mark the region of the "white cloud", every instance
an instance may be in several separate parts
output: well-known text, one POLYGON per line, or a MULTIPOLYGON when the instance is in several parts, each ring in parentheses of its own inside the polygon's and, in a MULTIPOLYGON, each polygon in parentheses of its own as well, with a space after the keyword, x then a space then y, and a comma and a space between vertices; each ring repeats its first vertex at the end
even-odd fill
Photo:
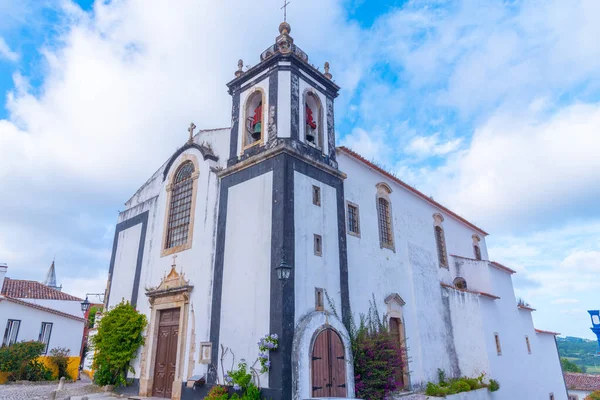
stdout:
POLYGON ((570 298, 559 298, 554 300, 550 303, 555 304, 560 304, 558 305, 565 304, 576 304, 580 302, 578 299, 570 298))
POLYGON ((0 39, 0 58, 4 58, 10 61, 15 62, 19 60, 19 56, 16 52, 12 51, 6 42, 1 36, 0 39))
POLYGON ((462 138, 459 138, 442 142, 440 140, 440 135, 437 133, 430 136, 415 136, 404 149, 406 153, 422 158, 433 156, 443 156, 458 150, 463 140, 462 138))

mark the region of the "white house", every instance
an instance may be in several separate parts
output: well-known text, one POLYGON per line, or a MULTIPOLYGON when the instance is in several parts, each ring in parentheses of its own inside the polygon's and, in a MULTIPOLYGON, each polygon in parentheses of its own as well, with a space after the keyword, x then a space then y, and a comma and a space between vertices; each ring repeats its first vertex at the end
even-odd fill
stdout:
MULTIPOLYGON (((2 346, 24 341, 40 341, 46 344, 43 355, 47 354, 52 349, 59 347, 69 349, 71 357, 79 359, 85 321, 82 317, 81 304, 82 300, 38 282, 32 281, 11 279, 6 277, 8 266, 0 263, 0 325, 3 329, 2 346)), ((72 363, 78 365, 79 361, 72 363)))
POLYGON ((150 319, 145 345, 133 365, 141 396, 199 399, 203 391, 194 391, 185 384, 205 376, 204 389, 223 381, 222 368, 229 369, 234 359, 256 360, 259 352, 257 343, 264 334, 278 334, 280 348, 270 353, 271 369, 259 378, 266 395, 273 399, 300 399, 354 396, 354 377, 347 328, 351 316, 366 312, 373 297, 408 354, 408 363, 398 380, 407 388, 418 389, 437 378, 438 367, 451 376, 475 376, 483 372, 500 382, 501 390, 488 396, 494 399, 568 400, 553 333, 534 329, 530 308, 517 306, 512 283, 512 270, 488 259, 486 232, 349 149, 335 146, 334 104, 339 88, 333 81, 327 62, 323 73, 308 63, 308 57, 292 40, 289 23, 281 23, 275 43, 261 54, 259 64, 244 72, 241 59, 233 80, 227 84, 233 101, 231 128, 204 130, 193 136, 193 123, 187 140, 126 203, 126 210, 119 214, 110 264, 106 303, 110 307, 125 299, 131 302, 150 319), (333 313, 326 297, 334 303, 338 313, 333 313))

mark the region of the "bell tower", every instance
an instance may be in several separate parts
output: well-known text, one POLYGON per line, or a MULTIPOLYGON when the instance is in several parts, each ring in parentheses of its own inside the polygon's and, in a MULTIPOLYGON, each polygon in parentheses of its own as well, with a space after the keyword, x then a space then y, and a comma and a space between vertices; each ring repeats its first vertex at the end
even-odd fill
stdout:
MULTIPOLYGON (((327 62, 323 73, 309 63, 307 54, 298 47, 290 35, 290 24, 282 22, 274 43, 263 52, 257 65, 245 71, 241 59, 233 80, 227 84, 232 100, 232 123, 230 135, 230 152, 226 168, 217 172, 220 182, 211 314, 210 340, 212 348, 211 359, 217 363, 226 347, 238 358, 251 360, 258 356, 256 344, 265 334, 276 334, 279 339, 278 349, 269 353, 270 368, 260 379, 264 395, 275 400, 313 397, 310 374, 310 351, 298 348, 311 341, 318 332, 308 330, 318 320, 335 325, 336 317, 323 311, 323 293, 329 294, 346 324, 350 314, 347 262, 343 181, 346 175, 338 170, 335 147, 334 102, 340 88, 333 82, 327 62)), ((220 367, 213 365, 209 368, 208 383, 222 382, 220 367)), ((353 376, 348 370, 348 381, 338 388, 353 394, 353 376)), ((337 322, 337 332, 340 337, 349 337, 341 320, 337 322)))
POLYGON ((307 54, 298 47, 290 35, 291 27, 289 23, 284 22, 279 25, 279 34, 274 43, 261 54, 260 63, 244 72, 243 61, 239 60, 235 78, 227 84, 233 100, 230 145, 229 166, 245 160, 285 143, 304 153, 305 157, 337 169, 335 158, 334 108, 333 103, 338 94, 339 88, 332 80, 332 76, 329 72, 329 63, 325 63, 324 74, 309 63, 307 54))

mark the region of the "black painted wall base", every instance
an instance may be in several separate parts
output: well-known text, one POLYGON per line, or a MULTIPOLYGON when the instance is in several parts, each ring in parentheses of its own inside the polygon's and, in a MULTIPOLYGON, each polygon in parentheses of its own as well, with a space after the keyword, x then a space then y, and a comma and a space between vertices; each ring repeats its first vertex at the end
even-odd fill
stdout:
MULTIPOLYGON (((182 395, 181 400, 195 400, 204 399, 207 395, 213 385, 207 384, 200 387, 195 388, 188 388, 184 382, 182 390, 182 395)), ((282 396, 281 390, 264 388, 265 389, 261 389, 261 393, 264 399, 271 400, 281 400, 282 396)), ((230 394, 233 394, 234 392, 232 388, 228 388, 230 394)))

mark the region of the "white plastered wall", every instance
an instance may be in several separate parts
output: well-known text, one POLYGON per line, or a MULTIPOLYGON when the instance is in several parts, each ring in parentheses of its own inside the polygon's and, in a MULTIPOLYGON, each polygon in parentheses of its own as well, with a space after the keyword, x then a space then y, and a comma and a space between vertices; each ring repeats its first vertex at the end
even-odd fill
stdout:
POLYGON ((70 356, 79 356, 80 354, 84 326, 84 322, 37 309, 27 306, 10 302, 3 299, 0 303, 0 327, 3 333, 9 319, 21 320, 17 338, 18 342, 24 341, 39 340, 39 336, 42 322, 53 323, 48 350, 60 347, 70 349, 70 356))
MULTIPOLYGON (((324 288, 337 307, 337 311, 341 316, 340 275, 338 230, 337 221, 337 202, 336 189, 313 179, 299 172, 294 172, 294 213, 295 235, 295 315, 296 323, 307 314, 315 310, 315 288, 324 288), (314 234, 322 236, 322 256, 315 255, 314 248, 314 234), (320 188, 321 200, 321 206, 314 205, 312 201, 312 189, 313 185, 320 188)), ((324 300, 326 306, 328 301, 324 300)))
MULTIPOLYGON (((36 299, 22 298, 20 300, 46 307, 73 315, 77 317, 83 318, 85 316, 81 310, 81 302, 84 300, 74 301, 63 300, 41 299, 36 299)), ((95 299, 90 299, 93 301, 95 299)))
POLYGON ((140 241, 140 237, 142 229, 142 224, 138 224, 119 232, 116 252, 115 256, 110 294, 110 305, 112 306, 119 303, 122 300, 131 301, 132 292, 138 256, 138 252, 140 241))
MULTIPOLYGON (((291 71, 279 71, 278 74, 277 115, 277 127, 278 137, 288 138, 292 135, 290 130, 291 124, 291 71)), ((280 62, 279 66, 288 66, 292 64, 289 62, 280 62)))
MULTIPOLYGON (((257 343, 260 337, 270 333, 270 285, 271 263, 272 201, 273 173, 268 172, 257 177, 234 186, 229 189, 228 197, 224 257, 220 331, 220 344, 230 349, 235 355, 236 364, 242 358, 251 362, 257 358, 259 353, 257 343)), ((232 358, 228 356, 224 361, 226 369, 230 367, 232 358)), ((267 377, 263 376, 260 383, 264 388, 268 385, 267 377)))

